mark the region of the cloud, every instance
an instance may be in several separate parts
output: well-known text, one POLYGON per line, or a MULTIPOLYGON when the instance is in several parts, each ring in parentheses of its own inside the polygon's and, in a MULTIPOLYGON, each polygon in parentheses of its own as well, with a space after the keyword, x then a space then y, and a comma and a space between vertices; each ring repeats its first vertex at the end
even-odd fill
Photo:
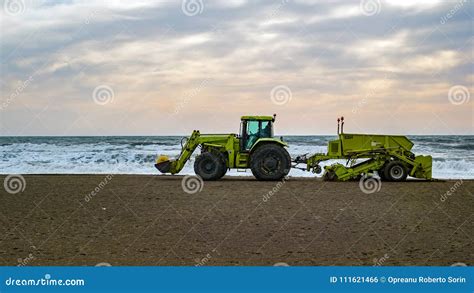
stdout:
MULTIPOLYGON (((307 123, 300 125, 298 117, 305 115, 328 119, 344 113, 351 113, 364 97, 368 100, 351 117, 357 125, 368 125, 382 112, 402 101, 404 107, 430 117, 449 108, 453 115, 444 117, 443 125, 453 125, 453 132, 472 133, 468 122, 459 130, 457 120, 472 121, 472 105, 452 106, 446 97, 450 86, 461 84, 472 90, 472 2, 458 4, 439 1, 374 1, 380 4, 373 13, 367 13, 359 2, 281 1, 203 1, 202 12, 191 17, 184 13, 180 2, 156 1, 27 1, 23 12, 16 15, 1 10, 1 69, 2 75, 0 103, 8 105, 2 109, 0 134, 69 134, 135 134, 159 134, 188 133, 197 123, 205 131, 235 131, 239 116, 245 114, 278 112, 289 125, 281 125, 281 132, 332 133, 332 124, 317 129, 307 123), (98 85, 112 86, 116 95, 114 102, 103 106, 96 105, 90 96, 98 85), (292 102, 282 106, 274 105, 269 98, 270 90, 277 85, 287 85, 293 93, 292 102), (198 92, 183 104, 183 97, 190 92, 198 92), (30 78, 32 82, 23 89, 22 84, 30 78), (204 81, 212 81, 198 91, 204 81), (19 123, 36 119, 38 123, 19 123)), ((405 110, 396 114, 413 127, 409 133, 423 132, 427 128, 414 123, 416 119, 405 110)))

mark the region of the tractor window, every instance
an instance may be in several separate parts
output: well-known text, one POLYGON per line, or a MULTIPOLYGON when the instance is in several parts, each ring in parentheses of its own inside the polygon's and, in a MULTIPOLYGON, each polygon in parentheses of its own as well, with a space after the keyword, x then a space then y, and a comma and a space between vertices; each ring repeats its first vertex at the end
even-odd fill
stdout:
POLYGON ((242 134, 241 141, 241 146, 243 150, 248 150, 252 148, 252 147, 259 138, 269 138, 273 137, 272 122, 270 121, 247 120, 242 122, 241 129, 241 136, 242 134))
POLYGON ((268 138, 272 137, 272 133, 271 122, 269 121, 262 121, 261 123, 260 138, 268 138))
POLYGON ((250 135, 257 135, 259 131, 259 121, 248 121, 247 124, 247 133, 250 135))
POLYGON ((250 149, 257 140, 259 136, 259 121, 248 121, 247 124, 247 135, 245 149, 250 149))

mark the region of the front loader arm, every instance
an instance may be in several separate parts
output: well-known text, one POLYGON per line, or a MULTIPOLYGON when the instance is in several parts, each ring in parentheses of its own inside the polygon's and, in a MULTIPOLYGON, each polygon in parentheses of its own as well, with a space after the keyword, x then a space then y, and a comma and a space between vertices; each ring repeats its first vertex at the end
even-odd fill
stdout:
POLYGON ((164 173, 168 173, 175 174, 180 172, 193 153, 194 151, 201 142, 200 138, 201 138, 200 132, 198 130, 194 130, 190 137, 188 138, 179 155, 175 160, 171 160, 166 156, 162 155, 157 157, 157 160, 155 166, 160 172, 164 173))
POLYGON ((182 169, 193 153, 200 143, 200 138, 201 136, 199 131, 198 130, 194 130, 190 137, 187 140, 185 144, 182 148, 181 152, 179 156, 175 161, 171 161, 171 167, 169 172, 173 174, 179 173, 182 169))
POLYGON ((219 147, 225 148, 225 142, 227 142, 232 135, 216 135, 206 134, 202 135, 198 130, 194 130, 191 135, 183 146, 181 151, 178 157, 174 160, 169 160, 169 158, 165 156, 159 156, 155 165, 158 170, 163 173, 168 173, 175 174, 181 171, 196 149, 200 145, 207 147, 221 148, 219 147))

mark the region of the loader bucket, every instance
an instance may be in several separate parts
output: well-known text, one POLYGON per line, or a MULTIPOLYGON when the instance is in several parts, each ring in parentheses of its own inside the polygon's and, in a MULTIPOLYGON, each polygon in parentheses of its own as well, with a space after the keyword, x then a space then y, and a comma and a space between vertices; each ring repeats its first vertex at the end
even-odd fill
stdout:
POLYGON ((155 167, 162 173, 169 173, 171 169, 172 163, 167 156, 162 156, 162 155, 157 157, 155 167))
POLYGON ((155 164, 155 167, 162 173, 169 173, 171 169, 171 161, 166 161, 159 163, 155 164))

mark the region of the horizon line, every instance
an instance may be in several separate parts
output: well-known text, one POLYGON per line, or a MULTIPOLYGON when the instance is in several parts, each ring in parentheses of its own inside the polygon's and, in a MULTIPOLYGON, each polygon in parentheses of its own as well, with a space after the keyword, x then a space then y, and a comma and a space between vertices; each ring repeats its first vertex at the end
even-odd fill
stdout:
MULTIPOLYGON (((191 135, 179 134, 164 134, 160 135, 138 134, 132 134, 134 135, 126 134, 122 134, 118 135, 0 135, 0 138, 15 137, 178 137, 189 136, 191 135)), ((345 134, 351 134, 384 135, 393 135, 416 136, 474 136, 474 134, 398 134, 368 133, 364 133, 348 132, 345 134)), ((288 136, 336 136, 339 134, 278 134, 273 137, 288 136)), ((232 134, 234 133, 203 133, 206 135, 232 134)))

